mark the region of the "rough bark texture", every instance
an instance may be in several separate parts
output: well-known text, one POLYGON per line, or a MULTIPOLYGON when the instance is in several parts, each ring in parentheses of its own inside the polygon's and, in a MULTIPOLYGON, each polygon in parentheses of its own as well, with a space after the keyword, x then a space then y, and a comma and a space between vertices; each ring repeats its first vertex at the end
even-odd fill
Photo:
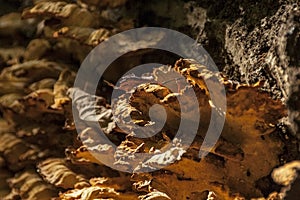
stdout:
MULTIPOLYGON (((297 51, 300 47, 300 6, 298 1, 266 0, 255 2, 248 0, 241 1, 205 0, 194 1, 184 0, 156 0, 148 1, 126 0, 63 0, 59 1, 31 0, 21 1, 17 0, 5 1, 0 0, 0 108, 1 112, 0 127, 0 199, 61 199, 65 200, 82 199, 208 199, 292 199, 299 196, 297 192, 299 161, 292 161, 299 159, 300 119, 300 55, 297 51), (104 79, 114 83, 128 70, 138 64, 158 61, 171 67, 164 66, 150 70, 148 74, 125 78, 118 89, 122 94, 113 108, 109 104, 111 87, 104 81, 100 83, 96 96, 72 87, 78 68, 91 49, 109 37, 124 30, 144 26, 156 26, 174 29, 189 35, 203 45, 218 66, 220 73, 205 71, 201 74, 196 73, 202 66, 187 59, 179 60, 178 56, 165 54, 159 51, 147 50, 123 56, 115 61, 104 75, 104 79), (208 155, 200 161, 198 154, 210 117, 202 117, 197 135, 190 148, 184 149, 179 141, 168 150, 163 151, 173 138, 180 119, 179 105, 175 97, 190 96, 185 88, 181 86, 187 83, 196 93, 203 116, 210 116, 212 109, 218 108, 209 101, 210 94, 201 78, 217 75, 221 77, 221 82, 226 86, 228 106, 225 125, 220 140, 208 155), (128 163, 136 161, 139 153, 152 153, 155 157, 146 161, 135 170, 160 166, 160 157, 173 164, 155 172, 130 174, 113 170, 94 157, 97 153, 108 154, 104 158, 123 168, 131 167, 128 163), (148 112, 152 104, 158 104, 166 109, 168 120, 160 133, 147 139, 135 138, 135 125, 153 127, 148 112), (89 105, 97 110, 97 119, 106 135, 118 147, 111 157, 112 147, 93 139, 98 133, 94 127, 80 129, 81 141, 74 127, 73 114, 80 117, 82 128, 90 120, 94 120, 89 105), (150 82, 154 79, 159 83, 173 78, 180 73, 184 78, 163 85, 150 82), (126 131, 120 129, 112 118, 113 113, 124 125, 126 131), (140 85, 131 92, 131 84, 142 81, 140 85), (78 110, 73 113, 71 107, 72 101, 78 110), (144 83, 147 76, 151 76, 149 83, 144 83)), ((163 38, 154 38, 152 42, 161 43, 163 38)), ((151 115, 159 121, 161 115, 151 115)), ((193 116, 186 115, 193 124, 193 116)), ((187 110, 192 110, 186 100, 187 110)))

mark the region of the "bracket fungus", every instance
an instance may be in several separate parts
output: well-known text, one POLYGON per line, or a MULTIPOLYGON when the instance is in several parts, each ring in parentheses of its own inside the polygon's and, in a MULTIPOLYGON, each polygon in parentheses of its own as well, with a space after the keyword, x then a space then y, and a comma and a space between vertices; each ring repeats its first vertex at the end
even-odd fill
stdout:
MULTIPOLYGON (((152 200, 156 199, 225 200, 284 200, 293 190, 293 184, 297 182, 297 173, 300 168, 297 132, 299 124, 299 56, 296 50, 299 45, 299 27, 300 5, 291 1, 276 1, 270 8, 269 1, 262 1, 252 5, 252 1, 228 2, 221 6, 220 1, 182 1, 90 0, 62 0, 48 1, 44 0, 2 2, 6 10, 0 9, 0 193, 0 199, 57 200, 130 199, 152 200), (95 94, 91 94, 73 85, 80 65, 93 48, 120 32, 142 26, 160 26, 175 29, 196 38, 211 53, 221 72, 211 70, 190 58, 180 58, 176 56, 166 59, 161 51, 153 56, 163 60, 161 66, 154 65, 142 74, 123 74, 135 66, 149 62, 154 49, 145 49, 124 55, 112 63, 99 82, 95 94), (213 115, 225 118, 219 138, 211 148, 203 147, 213 115), (176 137, 183 116, 188 120, 183 135, 189 131, 191 125, 196 125, 197 129, 190 144, 176 137), (211 99, 219 99, 223 91, 226 98, 226 109, 211 99), (213 87, 219 82, 225 90, 210 91, 208 80, 213 87), (199 109, 201 117, 198 121, 194 111, 199 109), (191 99, 185 98, 194 95, 196 99, 197 107, 191 99), (99 124, 103 133, 96 126, 90 126, 91 122, 99 124), (99 135, 108 139, 110 143, 103 142, 99 135), (118 95, 111 95, 113 89, 118 95), (106 163, 113 163, 114 168, 106 163), (145 157, 140 154, 151 155, 145 157)), ((141 42, 153 45, 165 42, 164 33, 155 38, 150 37, 141 42)), ((124 36, 120 46, 130 49, 124 36)), ((113 53, 120 53, 125 49, 113 49, 113 53)), ((88 82, 83 88, 94 84, 88 82)), ((133 44, 135 49, 140 44, 133 44)))

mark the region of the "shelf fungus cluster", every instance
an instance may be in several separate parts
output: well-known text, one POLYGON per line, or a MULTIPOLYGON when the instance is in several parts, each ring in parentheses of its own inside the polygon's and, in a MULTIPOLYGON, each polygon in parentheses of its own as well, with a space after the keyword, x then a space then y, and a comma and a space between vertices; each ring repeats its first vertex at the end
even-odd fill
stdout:
MULTIPOLYGON (((284 141, 277 135, 276 124, 287 114, 285 107, 281 101, 271 99, 268 93, 260 91, 260 83, 252 86, 242 85, 231 81, 222 76, 221 80, 227 90, 227 107, 225 124, 220 138, 206 157, 199 159, 199 151, 210 120, 210 110, 214 107, 209 101, 209 94, 202 77, 210 78, 215 73, 205 70, 197 71, 204 67, 190 60, 182 59, 177 61, 174 67, 163 66, 155 69, 151 75, 153 80, 139 85, 134 89, 116 98, 112 111, 103 103, 103 99, 85 93, 77 88, 70 89, 70 95, 79 111, 80 119, 90 121, 93 113, 91 108, 101 111, 97 118, 107 137, 113 141, 117 140, 119 145, 112 157, 106 159, 113 159, 114 165, 121 165, 125 168, 130 166, 131 160, 138 160, 138 153, 149 153, 154 155, 149 159, 143 160, 141 165, 132 171, 139 171, 143 168, 151 168, 170 162, 169 165, 158 171, 150 173, 134 173, 130 179, 138 192, 151 192, 155 191, 167 195, 161 199, 206 199, 209 193, 214 194, 216 199, 239 199, 263 196, 263 187, 271 187, 268 178, 274 167, 280 165, 280 157, 285 147, 284 141), (185 89, 180 86, 189 81, 197 96, 202 117, 200 122, 194 122, 193 116, 187 115, 192 123, 199 123, 199 130, 190 148, 186 151, 179 145, 172 147, 163 153, 156 153, 167 146, 176 134, 176 130, 180 121, 181 116, 179 102, 175 99, 187 94, 185 89), (163 128, 157 135, 146 138, 136 138, 137 129, 141 127, 154 128, 153 115, 149 118, 149 108, 156 104, 162 105, 168 115, 166 123, 163 128), (158 83, 167 78, 171 78, 178 73, 182 74, 185 79, 169 82, 164 85, 158 83), (94 102, 92 107, 88 107, 87 101, 94 102), (169 89, 173 87, 177 90, 173 92, 169 89), (114 114, 116 124, 111 119, 114 114), (122 124, 123 132, 118 124, 122 124), (120 137, 125 139, 120 141, 120 137), (140 126, 134 126, 132 123, 140 126)), ((88 161, 102 165, 101 160, 97 160, 97 153, 102 154, 105 150, 109 155, 113 146, 97 142, 97 130, 89 127, 81 132, 83 141, 89 148, 83 146, 72 152, 77 161, 88 161)), ((193 109, 188 102, 184 102, 185 109, 193 109)), ((133 81, 129 78, 127 82, 133 81)), ((159 116, 154 114, 154 118, 159 116)))
MULTIPOLYGON (((285 106, 278 100, 271 99, 268 93, 260 91, 260 85, 247 86, 238 84, 220 76, 227 92, 227 105, 226 120, 221 136, 211 152, 206 157, 199 159, 199 152, 210 118, 210 110, 214 107, 209 101, 209 93, 203 80, 203 76, 210 77, 213 73, 208 71, 198 72, 201 66, 188 59, 182 59, 177 61, 174 67, 166 66, 155 68, 152 73, 153 81, 142 83, 132 90, 125 92, 116 99, 112 109, 103 97, 88 94, 77 88, 71 88, 76 75, 66 67, 53 62, 43 61, 30 61, 4 68, 1 76, 2 80, 8 79, 11 83, 18 82, 16 86, 8 88, 1 98, 2 126, 1 140, 0 151, 4 170, 11 172, 5 178, 11 191, 3 199, 12 199, 18 196, 24 199, 101 199, 207 199, 210 195, 217 199, 239 199, 263 196, 265 187, 272 188, 270 175, 273 169, 280 164, 280 156, 284 153, 285 143, 276 130, 276 125, 282 117, 286 116, 285 106), (180 118, 180 105, 176 99, 181 95, 186 95, 186 88, 182 87, 186 82, 193 88, 199 101, 199 106, 202 116, 198 132, 193 143, 186 151, 180 148, 180 143, 163 154, 155 154, 165 147, 174 137, 180 118), (126 168, 127 159, 133 159, 140 153, 154 153, 151 159, 143 161, 143 167, 159 166, 164 162, 170 162, 168 166, 154 172, 129 174, 110 169, 93 155, 104 152, 116 164, 126 168), (165 126, 157 135, 147 138, 138 138, 134 136, 135 130, 132 122, 140 127, 152 125, 148 113, 149 108, 155 104, 163 106, 168 116, 165 126), (90 112, 96 109, 96 118, 107 137, 118 145, 114 155, 110 155, 113 147, 96 140, 97 130, 92 127, 85 128, 79 134, 82 141, 78 140, 72 116, 71 103, 72 99, 78 113, 73 113, 79 116, 83 123, 92 119, 90 112), (175 74, 182 74, 183 79, 160 84, 161 80, 174 77, 175 74), (117 121, 122 119, 127 132, 118 127, 117 121), (23 87, 35 89, 27 94, 21 93, 23 87), (174 85, 176 90, 170 90, 174 85), (116 122, 112 119, 115 114, 116 122)), ((132 81, 129 77, 128 82, 132 81)))
MULTIPOLYGON (((126 0, 102 0, 54 1, 34 0, 22 6, 23 11, 8 13, 0 17, 0 43, 6 48, 0 48, 0 199, 7 200, 23 199, 34 200, 79 200, 112 199, 129 200, 133 199, 150 200, 156 199, 225 200, 278 200, 283 199, 296 177, 299 162, 290 163, 280 168, 285 163, 295 158, 297 142, 282 130, 280 125, 282 118, 287 117, 287 109, 283 102, 272 98, 268 92, 261 90, 262 82, 252 85, 246 85, 227 79, 223 73, 210 71, 204 66, 188 58, 181 58, 173 64, 156 67, 147 74, 128 76, 122 80, 120 86, 113 88, 121 94, 116 98, 107 100, 107 94, 112 88, 101 82, 97 94, 89 94, 79 88, 73 87, 77 69, 91 49, 114 34, 134 27, 134 19, 122 14, 122 7, 126 4, 126 0), (211 120, 212 110, 226 118, 220 137, 212 149, 207 149, 206 156, 199 158, 199 152, 211 120), (227 110, 220 109, 211 99, 211 92, 204 81, 216 76, 226 90, 227 110), (186 147, 181 140, 174 140, 182 117, 185 117, 190 124, 196 124, 198 128, 190 146, 186 147), (183 104, 179 104, 179 99, 190 96, 191 88, 196 96, 201 117, 197 122, 191 112, 194 108, 188 98, 183 100, 183 104), (112 143, 104 143, 97 128, 88 125, 90 121, 98 122, 104 135, 112 143), (160 112, 153 105, 165 111, 166 120, 157 132, 157 122, 162 121, 160 112), (141 160, 140 153, 152 155, 141 160), (109 167, 104 163, 112 163, 117 167, 109 167), (136 137, 140 133, 150 137, 136 137), (181 109, 186 110, 186 115, 182 116, 181 109)), ((116 70, 108 72, 105 76, 112 81, 125 70, 120 68, 120 74, 116 70)), ((142 54, 134 62, 140 63, 142 54)))

